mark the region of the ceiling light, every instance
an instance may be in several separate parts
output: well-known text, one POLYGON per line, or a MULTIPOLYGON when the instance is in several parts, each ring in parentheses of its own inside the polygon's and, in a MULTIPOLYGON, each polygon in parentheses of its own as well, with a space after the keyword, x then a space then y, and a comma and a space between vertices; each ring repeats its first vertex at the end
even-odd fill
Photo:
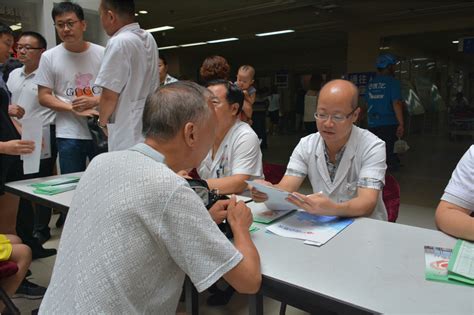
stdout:
POLYGON ((154 32, 169 30, 174 29, 174 27, 172 26, 161 26, 163 27, 159 27, 148 29, 145 30, 149 32, 151 33, 154 32))
POLYGON ((144 10, 140 10, 139 12, 138 10, 138 13, 143 14, 148 14, 148 11, 144 10))
POLYGON ((452 44, 459 44, 459 40, 454 40, 453 39, 452 44))
POLYGON ((179 45, 179 47, 189 47, 203 45, 208 44, 205 42, 195 42, 197 43, 192 43, 179 45))
POLYGON ((140 14, 136 13, 135 12, 135 16, 138 16, 140 14))
POLYGON ((18 24, 10 25, 10 27, 12 31, 16 31, 22 29, 22 27, 21 23, 16 23, 18 24))
POLYGON ((293 30, 283 30, 279 31, 275 31, 273 32, 261 33, 255 34, 256 36, 261 37, 266 36, 277 35, 282 34, 296 32, 293 30))
POLYGON ((180 46, 174 45, 170 46, 160 47, 157 49, 161 50, 165 50, 170 49, 177 48, 180 46))
POLYGON ((211 44, 225 42, 234 41, 238 40, 238 38, 232 37, 233 38, 228 38, 215 40, 207 41, 207 43, 211 44))

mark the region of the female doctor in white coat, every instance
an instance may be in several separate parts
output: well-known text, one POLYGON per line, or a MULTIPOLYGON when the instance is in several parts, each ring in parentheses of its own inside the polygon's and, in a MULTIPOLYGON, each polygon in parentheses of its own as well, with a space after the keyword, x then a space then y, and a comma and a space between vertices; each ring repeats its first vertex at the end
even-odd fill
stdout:
MULTIPOLYGON (((351 82, 343 80, 334 80, 327 83, 321 90, 316 109, 315 116, 319 132, 310 135, 301 139, 291 156, 285 176, 275 187, 291 192, 287 199, 297 207, 318 215, 332 215, 350 217, 364 216, 387 221, 387 215, 381 192, 383 188, 386 168, 385 143, 370 132, 352 125, 356 121, 360 110, 357 106, 358 90, 351 82), (314 194, 304 195, 297 192, 307 175, 310 180, 314 194)), ((252 196, 255 201, 260 202, 267 200, 267 195, 253 188, 252 196)), ((267 185, 272 185, 267 182, 261 181, 267 185)))

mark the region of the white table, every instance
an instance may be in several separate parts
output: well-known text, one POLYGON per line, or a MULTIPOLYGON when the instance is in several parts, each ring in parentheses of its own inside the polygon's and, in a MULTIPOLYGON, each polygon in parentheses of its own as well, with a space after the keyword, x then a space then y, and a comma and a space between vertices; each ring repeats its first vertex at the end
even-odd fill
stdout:
MULTIPOLYGON (((265 232, 265 224, 256 224, 261 229, 251 234, 261 258, 263 280, 260 292, 250 297, 250 314, 261 314, 263 310, 262 295, 268 296, 311 312, 321 308, 341 313, 438 314, 474 314, 474 289, 469 287, 426 281, 424 277, 424 245, 454 248, 455 239, 437 231, 363 218, 359 218, 334 238, 321 247, 305 246, 302 241, 280 237, 265 232)), ((6 191, 44 205, 67 211, 75 191, 67 192, 51 196, 34 194, 30 184, 60 177, 54 176, 7 183, 6 191)), ((187 295, 188 308, 194 315, 198 312, 196 295, 192 296, 187 295)), ((81 173, 66 174, 80 177, 81 173)))
POLYGON ((321 247, 305 246, 302 241, 280 237, 265 232, 264 228, 254 233, 253 239, 261 257, 263 280, 261 292, 251 298, 251 314, 262 314, 262 294, 312 312, 317 311, 319 307, 340 313, 429 314, 474 314, 474 289, 469 287, 428 281, 424 279, 424 246, 429 245, 453 248, 456 240, 438 231, 364 218, 359 218, 334 238, 321 247))
POLYGON ((5 191, 16 195, 31 201, 45 206, 50 207, 57 209, 61 211, 66 211, 68 210, 74 194, 74 190, 50 196, 48 195, 42 195, 33 193, 34 187, 31 186, 31 184, 41 182, 48 180, 62 177, 77 176, 81 176, 83 172, 76 173, 72 173, 64 175, 60 175, 47 177, 24 180, 6 183, 5 186, 5 191))

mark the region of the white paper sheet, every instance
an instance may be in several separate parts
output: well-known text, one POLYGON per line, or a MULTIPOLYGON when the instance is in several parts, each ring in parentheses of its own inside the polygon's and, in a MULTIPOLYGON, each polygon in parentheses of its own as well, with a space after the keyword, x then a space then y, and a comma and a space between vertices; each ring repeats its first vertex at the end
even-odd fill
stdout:
POLYGON ((46 159, 51 158, 52 155, 51 150, 51 143, 50 126, 48 125, 42 128, 43 133, 42 136, 42 142, 41 159, 46 159))
POLYGON ((286 199, 290 193, 276 188, 260 184, 254 181, 245 181, 250 185, 254 187, 261 192, 267 194, 268 200, 264 203, 268 209, 275 210, 289 210, 298 209, 295 205, 287 201, 286 199))
POLYGON ((42 123, 41 119, 32 117, 23 119, 22 124, 22 140, 29 140, 35 142, 35 148, 32 154, 22 155, 23 164, 23 168, 24 174, 31 174, 39 172, 40 161, 42 144, 42 123))

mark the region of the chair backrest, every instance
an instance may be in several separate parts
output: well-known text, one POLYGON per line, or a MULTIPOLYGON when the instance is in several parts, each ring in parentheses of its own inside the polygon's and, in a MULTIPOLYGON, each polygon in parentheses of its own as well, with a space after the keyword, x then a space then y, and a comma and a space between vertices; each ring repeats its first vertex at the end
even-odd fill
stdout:
POLYGON ((11 261, 1 261, 0 264, 0 279, 4 279, 5 278, 13 275, 17 273, 18 269, 18 267, 16 263, 11 261))
POLYGON ((280 182, 286 171, 286 167, 285 165, 275 164, 263 162, 263 171, 265 178, 265 180, 273 184, 277 184, 280 182))
POLYGON ((390 174, 386 174, 385 179, 385 185, 383 189, 382 196, 387 212, 388 216, 388 222, 396 222, 398 216, 400 204, 400 187, 398 183, 394 177, 390 174))

